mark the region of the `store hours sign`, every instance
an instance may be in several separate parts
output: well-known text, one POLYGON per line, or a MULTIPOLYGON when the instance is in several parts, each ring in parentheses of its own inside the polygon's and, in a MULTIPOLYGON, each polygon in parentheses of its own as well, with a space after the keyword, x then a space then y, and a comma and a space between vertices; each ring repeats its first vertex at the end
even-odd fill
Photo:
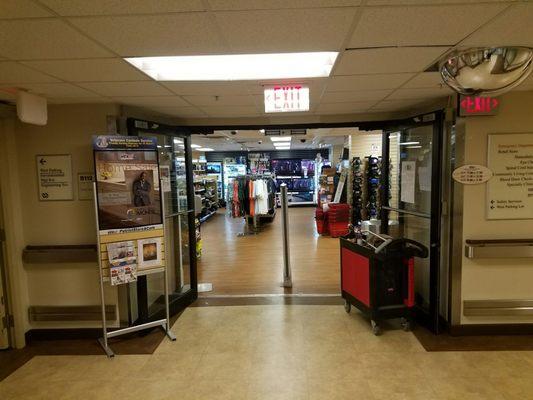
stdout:
POLYGON ((39 200, 44 201, 73 200, 72 170, 71 155, 37 155, 36 158, 39 196, 39 200))
POLYGON ((487 219, 533 219, 533 133, 520 133, 518 134, 490 134, 488 141, 488 167, 493 171, 494 177, 487 184, 487 219))

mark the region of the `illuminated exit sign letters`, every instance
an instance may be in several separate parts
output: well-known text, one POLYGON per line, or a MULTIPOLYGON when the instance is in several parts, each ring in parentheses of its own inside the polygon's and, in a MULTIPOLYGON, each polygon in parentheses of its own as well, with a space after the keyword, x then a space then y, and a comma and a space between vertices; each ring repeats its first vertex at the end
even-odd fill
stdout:
POLYGON ((309 87, 298 85, 277 85, 264 88, 264 95, 265 113, 288 112, 296 112, 309 111, 309 87))
POLYGON ((500 105, 499 99, 491 97, 473 96, 459 96, 459 115, 462 116, 492 115, 496 115, 500 105))

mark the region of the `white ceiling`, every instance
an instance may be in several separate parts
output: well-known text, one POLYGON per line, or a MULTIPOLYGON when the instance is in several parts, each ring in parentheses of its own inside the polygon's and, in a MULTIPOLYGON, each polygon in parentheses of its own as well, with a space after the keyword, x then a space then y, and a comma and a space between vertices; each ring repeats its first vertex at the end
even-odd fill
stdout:
MULTIPOLYGON (((186 118, 217 118, 264 117, 262 94, 264 84, 291 82, 255 81, 221 82, 156 82, 121 59, 126 56, 256 53, 295 51, 339 51, 340 55, 330 77, 292 81, 310 85, 311 109, 302 116, 404 111, 447 96, 451 92, 442 86, 438 73, 423 72, 454 47, 482 45, 518 45, 533 46, 533 2, 513 0, 160 0, 0 0, 0 100, 13 100, 13 88, 21 88, 47 97, 51 103, 85 103, 114 102, 144 109, 150 114, 186 118)), ((533 90, 533 82, 530 78, 517 90, 533 90)))

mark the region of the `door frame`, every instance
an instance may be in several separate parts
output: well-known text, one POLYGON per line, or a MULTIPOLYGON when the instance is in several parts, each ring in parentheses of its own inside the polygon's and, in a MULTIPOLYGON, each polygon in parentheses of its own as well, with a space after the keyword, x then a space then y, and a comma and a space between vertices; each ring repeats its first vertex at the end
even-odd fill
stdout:
MULTIPOLYGON (((174 315, 182 311, 195 301, 198 297, 197 278, 197 265, 195 223, 195 216, 191 209, 194 209, 194 196, 193 173, 191 140, 191 132, 185 128, 171 126, 163 124, 132 118, 127 118, 126 123, 128 136, 135 136, 155 134, 165 135, 172 138, 177 137, 184 139, 185 152, 186 174, 187 198, 189 210, 187 210, 187 220, 189 228, 189 248, 190 270, 190 289, 183 293, 174 293, 170 294, 169 302, 170 314, 174 315)), ((159 309, 155 310, 151 310, 148 302, 148 285, 146 276, 139 276, 137 282, 137 297, 138 319, 132 323, 137 324, 144 323, 165 317, 165 310, 159 309)))
MULTIPOLYGON (((445 115, 445 111, 436 111, 432 113, 425 114, 413 119, 411 123, 403 124, 383 130, 382 143, 382 181, 380 196, 382 200, 381 219, 381 228, 382 232, 388 233, 388 217, 390 211, 399 211, 390 207, 389 200, 389 156, 390 152, 389 139, 390 134, 412 128, 427 126, 433 126, 432 137, 431 201, 430 232, 429 264, 430 268, 429 281, 429 313, 415 306, 415 314, 418 321, 434 333, 439 334, 443 328, 440 313, 440 288, 441 251, 442 177, 442 157, 445 115)), ((406 214, 416 215, 416 213, 403 212, 406 214)))
POLYGON ((6 349, 12 346, 11 334, 10 309, 10 303, 9 290, 7 276, 7 262, 5 240, 6 240, 5 227, 3 215, 2 188, 0 185, 0 311, 0 350, 6 349))

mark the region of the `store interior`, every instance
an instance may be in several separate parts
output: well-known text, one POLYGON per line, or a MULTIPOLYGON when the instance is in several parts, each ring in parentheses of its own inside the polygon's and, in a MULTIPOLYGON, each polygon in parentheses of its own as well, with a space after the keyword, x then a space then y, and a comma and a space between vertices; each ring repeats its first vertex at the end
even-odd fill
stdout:
MULTIPOLYGON (((191 141, 195 198, 195 212, 198 224, 197 245, 199 290, 208 289, 199 296, 278 294, 338 294, 340 274, 339 269, 339 236, 347 233, 348 222, 360 225, 363 220, 377 220, 380 209, 377 203, 378 183, 372 186, 374 193, 365 194, 360 183, 362 178, 352 174, 353 168, 370 168, 368 156, 375 162, 381 157, 382 131, 360 131, 356 128, 322 128, 318 129, 290 129, 220 130, 208 135, 193 135, 191 141), (350 218, 347 214, 339 232, 323 232, 316 211, 333 202, 346 204, 349 200, 361 205, 350 218), (282 287, 283 246, 280 210, 282 183, 287 186, 289 213, 289 234, 293 288, 282 287), (238 192, 246 190, 244 203, 238 197, 238 192), (361 162, 361 166, 354 166, 351 160, 357 157, 361 162), (256 192, 249 196, 250 180, 256 192), (258 204, 264 198, 264 205, 258 204)), ((367 177, 376 181, 379 177, 367 177)), ((185 145, 177 143, 178 149, 185 145)))

